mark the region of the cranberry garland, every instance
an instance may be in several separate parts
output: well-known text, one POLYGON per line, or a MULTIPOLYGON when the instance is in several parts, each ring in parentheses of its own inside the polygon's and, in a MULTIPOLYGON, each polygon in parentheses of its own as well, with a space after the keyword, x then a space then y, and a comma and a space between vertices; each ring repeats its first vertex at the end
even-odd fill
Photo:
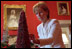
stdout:
POLYGON ((16 45, 16 48, 31 48, 30 43, 29 37, 28 28, 27 26, 25 13, 24 11, 21 11, 19 22, 18 33, 16 45))

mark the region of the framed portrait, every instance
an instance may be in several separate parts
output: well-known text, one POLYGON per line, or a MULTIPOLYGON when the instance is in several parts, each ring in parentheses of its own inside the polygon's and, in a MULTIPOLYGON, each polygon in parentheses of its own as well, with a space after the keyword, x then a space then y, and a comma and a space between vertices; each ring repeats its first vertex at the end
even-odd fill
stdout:
POLYGON ((66 15, 64 16, 69 15, 69 7, 68 2, 57 2, 58 14, 59 15, 66 15))
POLYGON ((8 26, 8 30, 17 30, 18 26, 19 16, 20 18, 20 13, 23 9, 25 12, 26 8, 26 5, 10 5, 4 4, 4 29, 5 31, 8 26))

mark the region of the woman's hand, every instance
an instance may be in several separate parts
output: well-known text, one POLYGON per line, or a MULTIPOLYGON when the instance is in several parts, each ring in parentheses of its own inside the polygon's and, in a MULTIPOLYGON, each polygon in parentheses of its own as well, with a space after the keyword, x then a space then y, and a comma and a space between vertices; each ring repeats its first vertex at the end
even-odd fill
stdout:
POLYGON ((30 40, 34 40, 35 38, 34 34, 29 34, 29 38, 30 40))
POLYGON ((38 39, 34 39, 33 42, 37 44, 40 44, 40 40, 38 39))
POLYGON ((34 34, 30 34, 29 37, 29 39, 33 41, 33 43, 40 44, 40 43, 39 39, 35 39, 35 38, 34 34))

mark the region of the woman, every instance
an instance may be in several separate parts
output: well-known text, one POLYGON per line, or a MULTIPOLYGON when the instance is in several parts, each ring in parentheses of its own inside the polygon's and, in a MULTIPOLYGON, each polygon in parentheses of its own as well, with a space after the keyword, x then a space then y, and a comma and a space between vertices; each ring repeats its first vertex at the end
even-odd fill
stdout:
POLYGON ((38 36, 39 34, 39 39, 32 40, 35 42, 33 43, 40 44, 40 48, 64 48, 65 47, 63 42, 62 39, 62 33, 61 28, 58 21, 59 20, 53 19, 48 18, 50 17, 49 14, 49 10, 45 3, 44 2, 40 2, 38 3, 33 6, 33 10, 36 15, 41 22, 42 20, 42 23, 37 26, 38 36))
POLYGON ((67 11, 65 7, 63 6, 62 5, 62 10, 61 14, 63 15, 67 14, 67 11))

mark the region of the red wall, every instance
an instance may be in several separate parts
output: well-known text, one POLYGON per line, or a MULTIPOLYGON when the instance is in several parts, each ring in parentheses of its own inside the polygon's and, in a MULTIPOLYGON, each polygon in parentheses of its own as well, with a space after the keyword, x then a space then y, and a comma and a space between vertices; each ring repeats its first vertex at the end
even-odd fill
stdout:
POLYGON ((71 18, 71 1, 46 1, 47 4, 50 10, 50 18, 54 18, 60 20, 70 20, 71 18), (68 16, 60 16, 58 15, 57 6, 57 2, 68 2, 69 4, 69 11, 70 15, 68 16))
MULTIPOLYGON (((36 38, 38 38, 37 29, 37 25, 41 23, 37 18, 33 12, 33 9, 32 8, 35 3, 40 2, 38 1, 19 1, 21 2, 17 1, 1 1, 1 38, 2 40, 3 28, 3 16, 4 12, 2 11, 4 11, 3 6, 5 4, 9 4, 9 5, 13 4, 18 5, 24 5, 25 3, 26 7, 26 11, 27 21, 29 33, 34 34, 35 34, 36 38)), ((54 18, 61 20, 71 20, 71 15, 70 16, 58 16, 57 9, 57 2, 59 1, 45 1, 48 6, 48 7, 50 10, 50 17, 51 19, 54 18)), ((9 34, 12 35, 16 35, 17 33, 17 31, 9 31, 9 34)), ((71 1, 65 1, 63 2, 68 2, 69 3, 69 7, 70 15, 71 13, 71 1)))

